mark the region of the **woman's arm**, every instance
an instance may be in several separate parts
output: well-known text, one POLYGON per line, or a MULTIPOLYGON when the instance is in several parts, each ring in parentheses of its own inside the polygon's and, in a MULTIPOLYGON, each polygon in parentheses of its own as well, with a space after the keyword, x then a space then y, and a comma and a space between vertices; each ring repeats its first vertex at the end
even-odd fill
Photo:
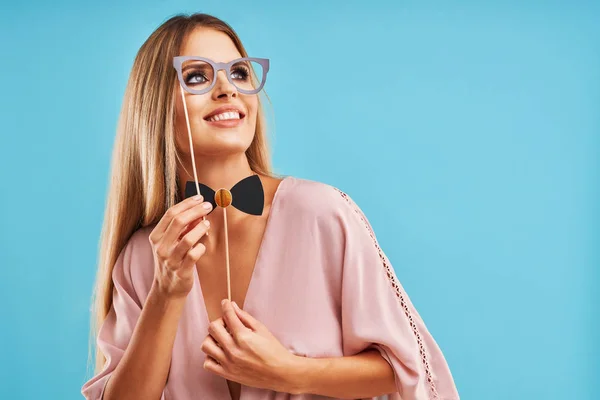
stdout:
POLYGON ((329 358, 317 358, 297 357, 296 364, 289 370, 289 381, 292 385, 289 393, 298 394, 313 394, 338 398, 354 399, 359 398, 370 398, 396 392, 395 379, 394 373, 392 368, 376 349, 371 349, 352 356, 329 358))
MULTIPOLYGON (((329 202, 336 205, 342 232, 330 237, 343 237, 342 255, 337 257, 342 259, 341 284, 341 307, 340 320, 342 328, 342 354, 346 355, 357 354, 371 348, 379 351, 384 360, 390 364, 394 371, 396 388, 389 395, 390 400, 417 400, 435 398, 458 400, 459 396, 448 365, 442 352, 399 280, 393 267, 378 242, 372 227, 365 215, 355 202, 345 193, 335 190, 338 200, 329 202)), ((337 274, 332 274, 332 279, 337 278, 337 274)))
POLYGON ((368 348, 352 356, 325 358, 307 358, 293 354, 270 332, 266 326, 234 303, 224 300, 222 303, 223 317, 211 323, 208 335, 199 348, 208 355, 204 368, 227 379, 249 386, 287 393, 296 394, 310 393, 339 398, 359 398, 372 397, 397 392, 395 385, 395 375, 389 363, 381 355, 377 349, 368 348))
POLYGON ((186 298, 179 298, 175 299, 162 295, 154 284, 150 291, 135 328, 130 342, 121 360, 109 379, 102 400, 152 399, 160 399, 165 386, 170 365, 173 345, 175 338, 178 324, 186 298))

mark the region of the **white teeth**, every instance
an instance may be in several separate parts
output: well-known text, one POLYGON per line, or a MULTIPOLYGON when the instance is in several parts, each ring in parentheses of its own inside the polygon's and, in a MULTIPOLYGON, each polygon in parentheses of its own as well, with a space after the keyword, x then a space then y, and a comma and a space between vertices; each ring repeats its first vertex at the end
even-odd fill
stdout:
POLYGON ((208 121, 212 122, 225 120, 240 119, 240 117, 239 113, 234 111, 235 112, 227 112, 216 115, 209 118, 208 117, 208 121))

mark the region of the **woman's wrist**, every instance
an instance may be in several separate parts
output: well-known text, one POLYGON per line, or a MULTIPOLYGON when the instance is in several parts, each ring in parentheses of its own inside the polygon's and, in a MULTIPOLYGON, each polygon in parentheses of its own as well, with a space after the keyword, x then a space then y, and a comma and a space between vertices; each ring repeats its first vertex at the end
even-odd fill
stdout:
POLYGON ((151 302, 160 309, 167 311, 174 309, 181 309, 186 300, 186 296, 174 296, 161 290, 159 283, 155 280, 154 280, 148 295, 147 302, 151 302))
POLYGON ((288 393, 296 395, 307 394, 312 393, 311 383, 313 378, 313 374, 317 373, 322 364, 318 362, 322 360, 301 356, 294 355, 291 359, 290 365, 286 370, 286 375, 284 378, 288 387, 286 391, 288 393))

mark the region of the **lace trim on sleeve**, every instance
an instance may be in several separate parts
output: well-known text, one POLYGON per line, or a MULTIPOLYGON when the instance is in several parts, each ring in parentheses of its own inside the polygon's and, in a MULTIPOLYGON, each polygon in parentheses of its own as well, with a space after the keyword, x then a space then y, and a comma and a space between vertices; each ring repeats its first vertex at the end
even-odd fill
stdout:
POLYGON ((382 263, 386 271, 387 276, 394 291, 405 314, 408 319, 414 335, 419 346, 419 351, 422 363, 424 367, 427 381, 429 385, 430 392, 434 399, 438 399, 439 395, 437 391, 433 380, 426 350, 416 324, 413 319, 411 312, 400 289, 400 286, 395 275, 377 241, 373 231, 363 216, 362 212, 358 209, 355 203, 350 199, 348 195, 339 189, 335 188, 338 193, 345 199, 354 210, 367 228, 380 257, 382 263))

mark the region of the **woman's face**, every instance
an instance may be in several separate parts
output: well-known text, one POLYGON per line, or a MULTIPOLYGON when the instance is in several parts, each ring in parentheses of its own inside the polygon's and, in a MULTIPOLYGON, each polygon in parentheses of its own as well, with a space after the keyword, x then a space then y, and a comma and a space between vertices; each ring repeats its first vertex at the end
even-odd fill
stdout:
MULTIPOLYGON (((230 83, 226 76, 226 72, 222 70, 217 73, 215 85, 210 92, 199 95, 192 94, 184 90, 185 98, 194 148, 194 155, 205 156, 221 156, 234 153, 246 152, 252 141, 255 133, 258 103, 257 95, 247 95, 238 92, 236 87, 230 83), (219 113, 215 117, 214 112, 224 106, 228 108, 232 107, 239 111, 239 120, 235 112, 225 114, 219 113), (235 119, 226 120, 231 117, 235 119)), ((189 56, 199 56, 208 58, 215 62, 227 62, 242 57, 232 41, 227 34, 207 28, 197 28, 184 41, 180 55, 189 56)), ((177 81, 175 94, 176 100, 176 140, 179 149, 189 154, 189 140, 179 81, 177 81)), ((204 79, 200 76, 186 75, 185 68, 183 75, 187 82, 197 82, 204 79)))

